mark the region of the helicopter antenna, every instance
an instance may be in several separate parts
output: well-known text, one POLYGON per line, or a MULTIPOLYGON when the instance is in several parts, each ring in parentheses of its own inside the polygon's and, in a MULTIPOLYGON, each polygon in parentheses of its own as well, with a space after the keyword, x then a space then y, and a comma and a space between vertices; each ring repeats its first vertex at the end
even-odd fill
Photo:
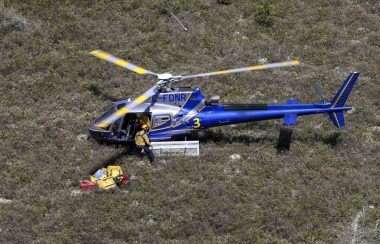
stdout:
POLYGON ((174 18, 182 28, 186 31, 188 31, 188 30, 178 18, 171 10, 170 12, 170 16, 174 18))

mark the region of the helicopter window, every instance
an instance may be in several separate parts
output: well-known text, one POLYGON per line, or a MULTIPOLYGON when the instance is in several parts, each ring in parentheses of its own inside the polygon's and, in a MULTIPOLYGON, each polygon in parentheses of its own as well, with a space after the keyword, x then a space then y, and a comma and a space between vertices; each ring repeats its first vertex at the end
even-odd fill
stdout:
POLYGON ((157 127, 161 125, 162 125, 168 121, 170 121, 171 120, 170 115, 158 115, 154 117, 153 123, 153 127, 157 127))
POLYGON ((122 103, 117 105, 117 110, 118 110, 125 106, 126 104, 127 103, 122 103))
POLYGON ((112 105, 109 109, 100 116, 99 115, 99 119, 98 117, 95 122, 97 123, 98 122, 102 120, 111 115, 114 111, 114 107, 112 105))

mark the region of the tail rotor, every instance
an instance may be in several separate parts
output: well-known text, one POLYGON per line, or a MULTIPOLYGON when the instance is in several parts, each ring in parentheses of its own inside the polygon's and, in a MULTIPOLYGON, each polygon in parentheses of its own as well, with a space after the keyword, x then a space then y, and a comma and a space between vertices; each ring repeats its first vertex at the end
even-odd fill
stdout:
POLYGON ((313 86, 315 92, 318 96, 318 97, 322 99, 323 103, 324 101, 325 103, 326 99, 324 95, 323 89, 321 87, 318 83, 315 83, 313 86))

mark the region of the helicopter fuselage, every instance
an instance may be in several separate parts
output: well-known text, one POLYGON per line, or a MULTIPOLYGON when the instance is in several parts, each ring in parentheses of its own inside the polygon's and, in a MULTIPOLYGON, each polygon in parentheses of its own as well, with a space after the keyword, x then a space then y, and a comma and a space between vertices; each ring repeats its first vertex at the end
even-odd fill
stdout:
POLYGON ((114 122, 107 128, 100 128, 96 126, 96 123, 132 101, 133 99, 122 100, 114 103, 110 109, 93 121, 89 128, 90 134, 99 141, 120 144, 128 144, 134 141, 133 123, 137 121, 137 118, 143 116, 147 117, 150 124, 150 128, 148 135, 151 141, 159 141, 172 140, 183 138, 196 131, 213 127, 255 121, 284 118, 284 125, 295 125, 297 116, 321 113, 326 113, 333 114, 351 109, 351 107, 334 107, 330 102, 319 102, 311 104, 300 104, 299 100, 295 99, 290 99, 284 104, 220 104, 216 101, 208 101, 198 88, 193 89, 185 88, 174 88, 173 90, 161 92, 142 103, 127 114, 114 122))

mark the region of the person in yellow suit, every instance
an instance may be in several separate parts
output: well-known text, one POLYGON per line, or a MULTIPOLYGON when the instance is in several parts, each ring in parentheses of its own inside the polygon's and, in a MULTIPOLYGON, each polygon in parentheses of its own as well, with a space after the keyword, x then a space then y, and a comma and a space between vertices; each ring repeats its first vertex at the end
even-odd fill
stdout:
POLYGON ((140 124, 144 124, 148 125, 148 129, 149 128, 150 122, 149 116, 148 116, 145 114, 137 114, 136 116, 137 118, 140 122, 140 124))
POLYGON ((137 151, 139 151, 143 150, 145 154, 147 154, 148 157, 151 163, 154 162, 154 155, 153 153, 151 144, 147 134, 149 127, 147 124, 142 124, 141 129, 141 130, 137 132, 134 139, 136 146, 137 151))

